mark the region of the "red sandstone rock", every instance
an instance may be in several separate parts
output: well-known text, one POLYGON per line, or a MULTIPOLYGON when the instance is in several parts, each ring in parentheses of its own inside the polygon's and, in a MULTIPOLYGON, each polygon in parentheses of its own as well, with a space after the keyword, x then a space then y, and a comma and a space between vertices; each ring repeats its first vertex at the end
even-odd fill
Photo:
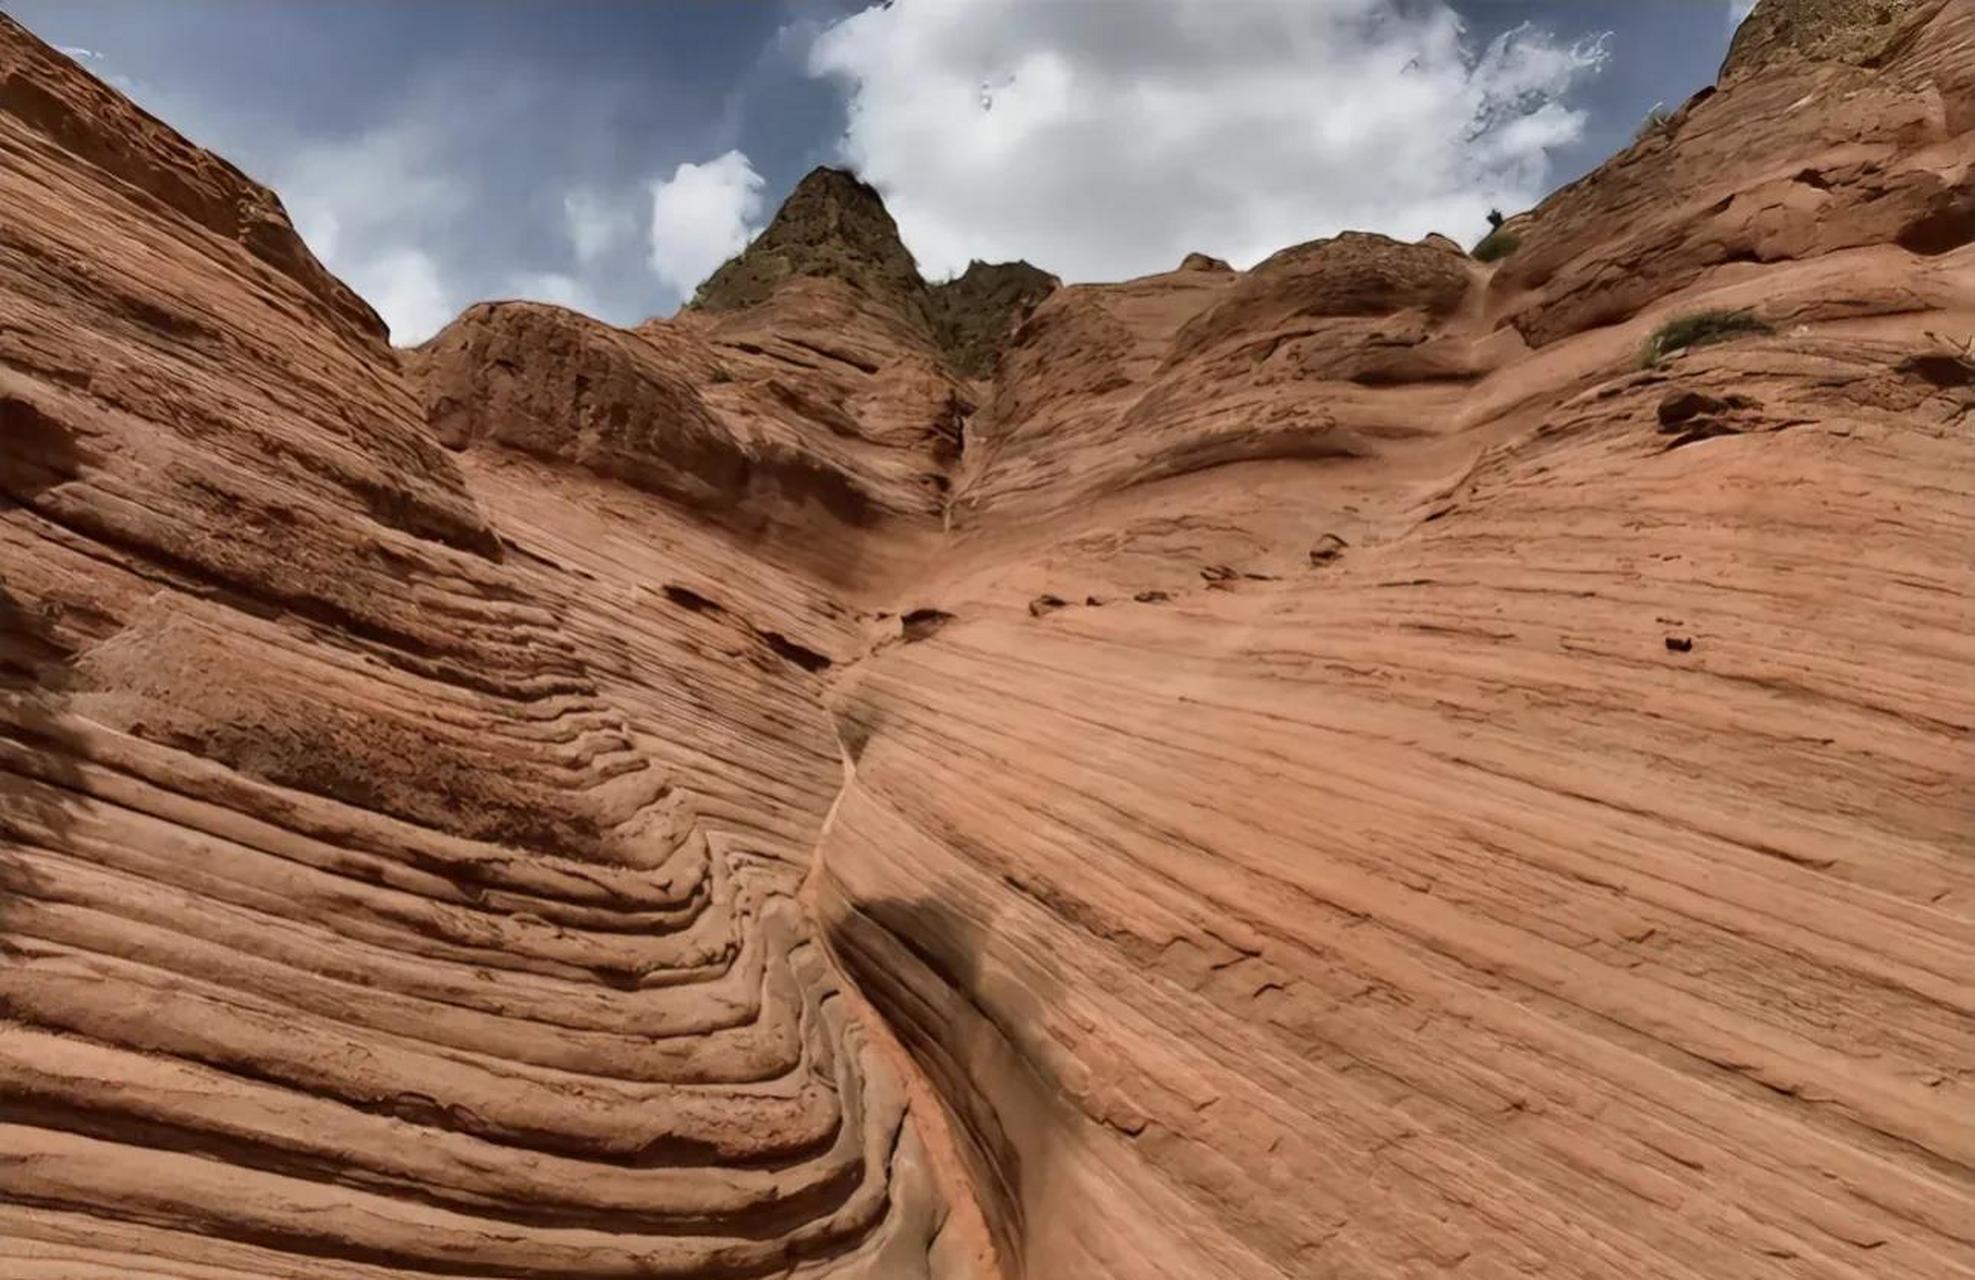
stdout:
POLYGON ((478 305, 418 351, 392 352, 373 314, 309 258, 273 199, 0 19, 0 1275, 12 1277, 773 1276, 1170 1279, 1428 1275, 1933 1277, 1972 1274, 1975 767, 1973 248, 1975 1, 1764 0, 1715 88, 1610 164, 1509 223, 1521 244, 1497 263, 1360 234, 1287 249, 1247 273, 1193 258, 1164 276, 1053 290, 1029 268, 987 268, 947 295, 919 281, 874 196, 824 176, 708 305, 627 330, 533 303, 478 305), (1640 363, 1649 336, 1678 315, 1751 308, 1769 328, 1640 363))

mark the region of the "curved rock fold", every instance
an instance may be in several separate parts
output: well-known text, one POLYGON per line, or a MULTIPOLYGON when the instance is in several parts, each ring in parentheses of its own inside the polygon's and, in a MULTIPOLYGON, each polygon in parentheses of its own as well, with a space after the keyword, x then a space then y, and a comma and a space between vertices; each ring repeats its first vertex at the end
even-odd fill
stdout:
POLYGON ((1975 929, 1974 613, 1975 216, 1975 1, 1763 0, 1715 85, 1599 170, 1512 220, 1516 247, 1497 261, 1361 233, 1290 247, 1245 272, 1198 253, 1168 274, 1069 287, 1022 263, 923 282, 875 190, 822 170, 681 315, 623 330, 540 303, 483 303, 410 352, 308 254, 274 198, 0 18, 0 1273, 25 1280, 610 1276, 1183 1280, 1323 1276, 1975 1277, 1975 929), (1762 325, 1641 361, 1662 325, 1705 310, 1749 311, 1762 325))

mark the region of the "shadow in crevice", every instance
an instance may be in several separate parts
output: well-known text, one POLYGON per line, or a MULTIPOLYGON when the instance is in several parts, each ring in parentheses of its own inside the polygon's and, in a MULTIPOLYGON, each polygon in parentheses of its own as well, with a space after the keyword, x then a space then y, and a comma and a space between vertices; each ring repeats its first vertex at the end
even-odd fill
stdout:
POLYGON ((25 847, 62 848, 68 844, 81 782, 79 762, 84 744, 61 720, 71 683, 73 653, 60 637, 47 610, 24 602, 0 582, 0 737, 8 751, 0 759, 0 955, 9 950, 8 937, 17 902, 36 893, 38 879, 21 854, 25 847))
MULTIPOLYGON (((1024 1256, 1026 1196, 1041 1173, 1010 1131, 1011 1125, 1036 1122, 1037 1115, 1006 1117, 999 1108, 1050 1088, 1019 1051, 1002 1023, 1008 1012, 990 1008, 984 984, 994 983, 1005 1005, 1015 977, 989 954, 995 927, 938 898, 878 898, 851 904, 827 920, 826 938, 841 967, 886 1021, 948 1111, 983 1212, 1005 1259, 1024 1256)), ((1019 1002, 1044 1010, 1056 1002, 1057 985, 1026 965, 1019 1002)))
POLYGON ((71 427, 46 413, 31 400, 12 395, 0 395, 0 494, 26 504, 44 490, 77 477, 83 456, 71 427))
MULTIPOLYGON (((20 854, 23 846, 64 847, 67 843, 81 779, 78 764, 84 744, 60 720, 73 684, 74 648, 58 633, 58 607, 25 597, 0 564, 0 736, 8 750, 0 759, 0 950, 4 950, 11 905, 34 889, 33 876, 20 854)), ((15 395, 0 395, 0 520, 11 510, 32 506, 41 493, 79 477, 84 457, 73 429, 31 401, 15 395)))

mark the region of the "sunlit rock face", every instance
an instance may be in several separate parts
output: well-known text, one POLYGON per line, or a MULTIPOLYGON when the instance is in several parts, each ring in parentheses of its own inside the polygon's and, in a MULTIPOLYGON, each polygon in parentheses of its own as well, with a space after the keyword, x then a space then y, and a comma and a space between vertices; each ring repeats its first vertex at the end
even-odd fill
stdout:
POLYGON ((1124 284, 1066 286, 1021 263, 927 285, 870 188, 824 170, 682 315, 623 330, 540 304, 482 304, 410 352, 302 246, 274 199, 0 17, 0 1273, 27 1278, 740 1277, 1167 1280, 1335 1276, 1937 1277, 1975 1273, 1975 1020, 1975 646, 1975 395, 1974 0, 1895 5, 1765 0, 1712 88, 1596 172, 1508 222, 1517 247, 1494 261, 1360 233, 1288 248, 1244 272, 1203 256, 1124 284))

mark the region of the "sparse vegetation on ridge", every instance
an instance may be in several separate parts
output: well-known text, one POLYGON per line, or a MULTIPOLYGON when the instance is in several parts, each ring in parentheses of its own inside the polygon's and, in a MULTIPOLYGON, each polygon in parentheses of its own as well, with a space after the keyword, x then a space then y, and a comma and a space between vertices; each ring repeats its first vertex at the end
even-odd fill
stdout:
POLYGON ((1712 309, 1681 315, 1659 327, 1646 342, 1641 352, 1641 367, 1651 368, 1672 351, 1724 342, 1739 336, 1771 333, 1773 328, 1749 309, 1712 309))
POLYGON ((1471 257, 1483 262, 1495 262, 1516 251, 1521 245, 1520 237, 1514 233, 1498 226, 1473 247, 1471 257))

